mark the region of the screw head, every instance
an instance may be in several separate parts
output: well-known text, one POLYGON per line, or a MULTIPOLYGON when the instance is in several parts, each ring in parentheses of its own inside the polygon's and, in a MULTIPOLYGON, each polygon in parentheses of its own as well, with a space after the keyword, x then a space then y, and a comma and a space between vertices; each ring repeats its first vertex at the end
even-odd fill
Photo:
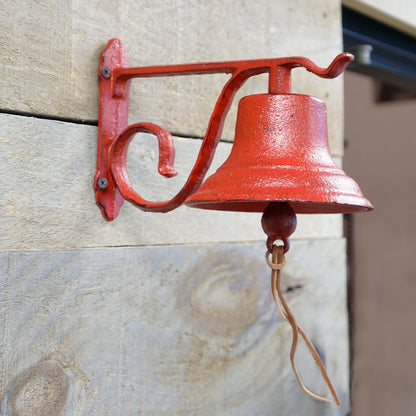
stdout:
POLYGON ((105 189, 108 185, 108 180, 104 177, 102 177, 97 180, 97 184, 100 189, 105 189))
POLYGON ((111 76, 111 72, 110 68, 109 68, 106 66, 102 66, 101 71, 101 75, 105 78, 109 78, 111 76))

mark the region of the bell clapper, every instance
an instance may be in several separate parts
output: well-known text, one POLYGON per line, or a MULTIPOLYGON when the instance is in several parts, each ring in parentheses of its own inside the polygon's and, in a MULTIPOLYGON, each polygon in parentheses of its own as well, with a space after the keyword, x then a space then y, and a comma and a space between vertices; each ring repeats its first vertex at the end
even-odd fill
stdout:
POLYGON ((325 381, 330 391, 336 405, 340 406, 340 401, 323 363, 318 353, 310 340, 304 331, 297 323, 283 295, 281 287, 281 270, 285 264, 284 254, 289 250, 289 236, 295 231, 296 225, 296 215, 288 202, 271 202, 266 208, 263 214, 261 222, 263 229, 268 236, 267 243, 266 262, 272 270, 271 275, 271 286, 272 294, 278 310, 283 319, 291 325, 293 334, 292 343, 290 354, 290 359, 292 367, 299 384, 303 391, 315 399, 331 404, 331 400, 311 392, 303 383, 300 377, 295 364, 295 357, 299 335, 303 338, 325 381), (283 245, 276 244, 277 240, 281 240, 283 245), (273 256, 270 261, 270 254, 273 256))
POLYGON ((295 231, 297 222, 295 213, 288 202, 270 202, 267 206, 263 214, 261 221, 262 227, 264 231, 268 236, 267 243, 267 247, 270 252, 272 252, 273 243, 277 240, 282 240, 284 244, 284 254, 288 251, 290 246, 289 239, 290 235, 295 231))

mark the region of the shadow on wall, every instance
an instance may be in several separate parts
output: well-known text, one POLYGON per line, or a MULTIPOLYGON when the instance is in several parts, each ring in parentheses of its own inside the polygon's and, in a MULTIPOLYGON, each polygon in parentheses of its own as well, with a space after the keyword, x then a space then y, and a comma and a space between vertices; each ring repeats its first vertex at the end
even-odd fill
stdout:
POLYGON ((415 262, 416 206, 416 166, 414 161, 416 153, 415 127, 416 123, 416 99, 377 103, 375 84, 371 78, 349 72, 345 77, 345 124, 346 144, 344 166, 346 172, 356 179, 364 193, 375 206, 375 210, 364 216, 353 216, 352 230, 353 282, 352 287, 353 335, 352 400, 352 416, 371 415, 403 415, 416 414, 416 374, 412 364, 415 358, 416 327, 414 321, 416 314, 416 266, 415 262))

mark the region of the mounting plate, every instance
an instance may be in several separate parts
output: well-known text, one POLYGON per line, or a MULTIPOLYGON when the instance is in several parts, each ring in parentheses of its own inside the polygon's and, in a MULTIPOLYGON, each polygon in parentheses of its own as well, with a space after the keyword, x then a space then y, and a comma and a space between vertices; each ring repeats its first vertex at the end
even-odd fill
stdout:
POLYGON ((115 96, 113 92, 113 73, 115 68, 129 68, 129 60, 124 48, 122 42, 117 39, 111 39, 101 54, 101 63, 98 69, 98 75, 100 86, 99 113, 98 129, 97 170, 94 179, 94 184, 96 201, 103 215, 109 222, 116 218, 123 203, 124 199, 119 192, 111 172, 111 146, 128 124, 129 82, 126 83, 121 96, 115 96))

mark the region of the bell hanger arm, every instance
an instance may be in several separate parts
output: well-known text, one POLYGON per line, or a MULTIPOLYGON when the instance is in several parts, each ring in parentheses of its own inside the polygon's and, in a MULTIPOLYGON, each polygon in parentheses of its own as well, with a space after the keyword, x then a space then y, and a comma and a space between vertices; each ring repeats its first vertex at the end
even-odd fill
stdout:
POLYGON ((346 52, 340 54, 334 58, 330 65, 326 68, 319 67, 308 58, 296 56, 292 57, 264 59, 256 59, 240 61, 212 62, 171 65, 140 67, 127 67, 129 68, 118 67, 114 69, 111 81, 113 94, 116 96, 122 96, 125 84, 129 80, 135 78, 162 77, 169 76, 202 75, 222 73, 228 73, 235 74, 240 72, 245 73, 250 77, 269 72, 271 76, 276 71, 280 70, 289 76, 292 68, 302 67, 322 78, 334 78, 341 74, 349 63, 355 58, 352 54, 346 52), (285 72, 289 69, 289 73, 285 72))

